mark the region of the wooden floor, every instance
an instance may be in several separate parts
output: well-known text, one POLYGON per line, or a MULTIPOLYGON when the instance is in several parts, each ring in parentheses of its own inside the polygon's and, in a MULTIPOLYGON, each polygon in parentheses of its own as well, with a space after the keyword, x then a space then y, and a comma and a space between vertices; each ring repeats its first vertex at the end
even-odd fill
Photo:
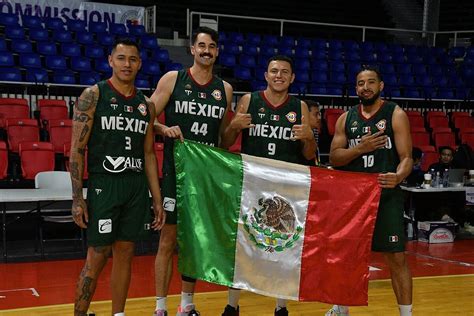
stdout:
MULTIPOLYGON (((416 242, 410 242, 407 251, 409 262, 414 278, 414 315, 461 315, 474 316, 474 239, 447 244, 433 245, 416 242)), ((31 263, 0 264, 0 316, 48 315, 53 316, 72 315, 74 290, 76 279, 83 264, 83 260, 68 260, 31 263)), ((385 316, 399 315, 397 306, 390 282, 387 267, 379 254, 373 253, 370 265, 380 270, 371 271, 369 287, 369 307, 351 307, 351 315, 385 316)), ((126 316, 151 315, 155 305, 153 285, 153 256, 139 256, 134 259, 132 282, 126 309, 126 316)), ((227 302, 227 293, 224 287, 198 282, 195 302, 202 316, 219 316, 227 302)), ((274 299, 242 291, 240 303, 240 316, 261 316, 272 315, 275 304, 274 299)), ((111 311, 109 284, 110 278, 110 263, 101 276, 90 311, 98 315, 110 315, 111 311)), ((290 316, 305 315, 323 315, 330 306, 326 304, 315 303, 289 302, 290 316)), ((179 301, 180 284, 178 274, 174 273, 170 289, 171 296, 168 301, 169 315, 174 315, 179 301)))

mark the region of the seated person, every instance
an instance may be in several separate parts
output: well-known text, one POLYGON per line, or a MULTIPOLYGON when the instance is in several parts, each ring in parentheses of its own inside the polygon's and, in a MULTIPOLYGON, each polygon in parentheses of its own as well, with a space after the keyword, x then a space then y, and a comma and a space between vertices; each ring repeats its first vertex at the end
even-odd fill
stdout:
MULTIPOLYGON (((309 122, 311 128, 317 144, 319 143, 319 132, 321 128, 321 114, 318 102, 313 100, 305 100, 304 101, 308 106, 309 111, 310 115, 309 122)), ((320 163, 319 149, 317 149, 315 161, 316 165, 319 165, 320 163)))
POLYGON ((424 173, 422 169, 421 168, 421 163, 422 153, 421 149, 417 147, 413 147, 412 149, 413 167, 412 171, 408 177, 406 178, 406 182, 408 186, 419 186, 423 183, 424 179, 424 173))
POLYGON ((454 153, 454 149, 448 146, 441 146, 439 149, 439 162, 433 164, 429 167, 428 171, 434 170, 434 173, 439 172, 441 177, 442 177, 445 170, 452 168, 452 164, 454 153))

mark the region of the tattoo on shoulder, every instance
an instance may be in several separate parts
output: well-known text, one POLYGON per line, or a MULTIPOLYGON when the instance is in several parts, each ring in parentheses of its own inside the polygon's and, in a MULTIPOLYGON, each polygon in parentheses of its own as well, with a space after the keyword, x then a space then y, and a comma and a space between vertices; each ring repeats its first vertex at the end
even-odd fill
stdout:
POLYGON ((78 100, 76 104, 77 109, 81 111, 86 111, 96 106, 98 97, 97 98, 97 93, 91 88, 87 88, 81 95, 78 100))

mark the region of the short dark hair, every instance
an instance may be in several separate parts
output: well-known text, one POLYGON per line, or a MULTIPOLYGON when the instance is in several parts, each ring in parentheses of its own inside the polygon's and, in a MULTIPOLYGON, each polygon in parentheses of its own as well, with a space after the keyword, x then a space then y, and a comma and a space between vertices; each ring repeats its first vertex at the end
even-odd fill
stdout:
POLYGON ((306 100, 302 100, 307 104, 308 108, 308 109, 310 112, 312 108, 315 107, 319 109, 320 105, 319 102, 313 100, 307 99, 306 100))
POLYGON ((440 146, 438 150, 438 152, 441 156, 442 151, 448 149, 446 150, 450 150, 453 155, 454 153, 455 152, 453 148, 449 146, 440 146))
POLYGON ((356 77, 362 72, 364 71, 368 71, 375 72, 379 81, 383 81, 382 76, 378 67, 377 66, 369 65, 363 65, 359 71, 357 72, 356 77))
POLYGON ((413 160, 421 159, 422 157, 422 151, 421 149, 417 147, 413 147, 412 150, 412 156, 413 160))
POLYGON ((203 33, 208 34, 215 43, 218 44, 219 36, 218 37, 218 32, 213 29, 212 29, 208 27, 202 26, 195 29, 192 34, 191 41, 191 45, 194 45, 196 41, 198 34, 203 33))
POLYGON ((113 53, 117 46, 121 44, 123 45, 130 46, 134 46, 140 54, 140 48, 137 42, 129 38, 118 38, 114 43, 111 49, 111 53, 113 53))
POLYGON ((289 63, 290 65, 291 71, 293 74, 294 70, 293 72, 294 65, 293 60, 289 57, 285 55, 275 55, 271 57, 270 57, 267 62, 267 69, 269 65, 272 61, 284 61, 289 63))

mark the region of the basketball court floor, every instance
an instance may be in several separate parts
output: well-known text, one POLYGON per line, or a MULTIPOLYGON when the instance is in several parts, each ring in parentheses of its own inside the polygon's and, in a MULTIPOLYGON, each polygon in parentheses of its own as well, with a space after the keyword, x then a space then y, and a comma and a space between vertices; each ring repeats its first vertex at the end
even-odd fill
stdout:
MULTIPOLYGON (((414 315, 463 315, 474 316, 474 240, 457 240, 453 243, 431 244, 414 241, 409 242, 407 252, 414 279, 414 315)), ((0 264, 0 315, 49 315, 53 316, 72 315, 76 281, 84 262, 83 260, 64 260, 60 261, 44 261, 32 263, 14 263, 0 264)), ((369 289, 369 306, 351 308, 351 315, 372 315, 383 316, 398 315, 398 308, 391 287, 388 269, 380 254, 372 253, 369 289)), ((133 275, 126 310, 127 316, 152 315, 155 306, 154 291, 154 255, 136 256, 133 265, 133 275)), ((227 302, 226 288, 198 281, 195 303, 202 316, 219 316, 227 302)), ((272 316, 275 304, 274 299, 243 291, 240 302, 240 316, 272 316)), ((111 268, 111 260, 101 275, 90 311, 98 315, 111 315, 109 283, 111 268)), ((323 315, 330 305, 321 303, 290 302, 288 306, 291 316, 304 315, 323 315)), ((180 279, 175 270, 171 283, 168 307, 170 315, 174 314, 179 303, 180 279)))

